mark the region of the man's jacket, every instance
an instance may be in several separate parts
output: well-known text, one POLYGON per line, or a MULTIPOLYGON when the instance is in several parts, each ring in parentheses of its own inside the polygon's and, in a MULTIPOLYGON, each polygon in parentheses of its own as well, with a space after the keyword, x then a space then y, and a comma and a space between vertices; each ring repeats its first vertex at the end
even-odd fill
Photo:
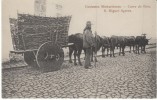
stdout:
POLYGON ((89 48, 94 46, 94 38, 91 30, 87 29, 85 31, 84 29, 83 36, 83 48, 89 48))

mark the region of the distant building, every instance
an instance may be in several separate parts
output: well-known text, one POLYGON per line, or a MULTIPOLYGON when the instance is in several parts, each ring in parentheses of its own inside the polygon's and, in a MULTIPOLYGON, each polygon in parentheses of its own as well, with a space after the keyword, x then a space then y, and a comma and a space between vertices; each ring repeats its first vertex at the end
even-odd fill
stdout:
POLYGON ((34 11, 35 15, 42 16, 46 16, 46 0, 35 0, 34 5, 34 11))
POLYGON ((58 17, 62 16, 62 5, 58 4, 55 4, 56 8, 56 12, 57 10, 56 15, 58 17))
POLYGON ((63 9, 62 5, 57 2, 55 4, 55 1, 51 0, 35 0, 34 5, 34 11, 35 15, 42 16, 47 16, 58 17, 62 16, 62 9, 63 9))

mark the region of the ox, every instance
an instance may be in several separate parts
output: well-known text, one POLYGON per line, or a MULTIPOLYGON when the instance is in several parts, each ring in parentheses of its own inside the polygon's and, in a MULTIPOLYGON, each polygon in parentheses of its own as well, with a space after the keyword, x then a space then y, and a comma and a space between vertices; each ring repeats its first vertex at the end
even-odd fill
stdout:
POLYGON ((135 46, 135 37, 133 36, 125 36, 126 40, 126 46, 129 46, 130 47, 130 51, 129 51, 131 54, 131 46, 133 46, 133 52, 135 52, 134 48, 135 46))
MULTIPOLYGON (((94 47, 92 47, 92 51, 93 51, 91 59, 92 62, 93 60, 93 52, 96 56, 97 55, 97 51, 99 51, 103 44, 103 37, 102 39, 99 35, 95 34, 94 41, 94 47)), ((97 58, 95 56, 95 61, 97 61, 97 58)))
POLYGON ((146 53, 145 48, 146 44, 147 46, 150 39, 146 39, 146 37, 142 36, 137 36, 135 40, 136 48, 136 55, 137 53, 140 54, 139 51, 140 46, 141 48, 141 53, 146 53))
POLYGON ((133 53, 135 50, 134 49, 135 43, 136 45, 135 41, 135 37, 133 36, 111 36, 110 43, 111 47, 110 45, 111 52, 110 50, 110 56, 112 56, 111 53, 112 51, 114 57, 114 51, 115 47, 119 47, 119 54, 120 56, 122 52, 123 56, 125 55, 125 52, 124 51, 126 46, 129 46, 130 47, 130 51, 129 51, 131 54, 131 46, 133 46, 133 53))
POLYGON ((74 45, 70 46, 69 47, 69 62, 72 63, 72 61, 71 57, 73 52, 74 52, 74 65, 77 65, 76 60, 76 55, 78 57, 78 61, 81 66, 82 66, 82 64, 80 60, 80 56, 83 48, 83 34, 79 33, 75 33, 77 34, 73 34, 68 37, 68 42, 70 43, 74 43, 74 45))
POLYGON ((108 55, 108 54, 110 46, 110 38, 105 36, 103 36, 102 39, 102 57, 105 57, 105 49, 107 49, 107 57, 108 55))
POLYGON ((120 56, 122 52, 123 56, 125 55, 124 51, 127 41, 126 37, 124 36, 113 36, 115 35, 111 36, 110 41, 110 58, 113 54, 113 57, 115 57, 114 52, 115 47, 119 47, 119 54, 120 56), (112 51, 112 55, 111 53, 112 51))
POLYGON ((114 50, 116 46, 119 47, 119 56, 121 53, 121 49, 122 51, 123 56, 124 54, 124 52, 126 40, 123 36, 113 36, 115 35, 111 36, 110 41, 110 58, 111 56, 115 57, 114 52, 114 50), (111 53, 112 51, 112 55, 111 53))

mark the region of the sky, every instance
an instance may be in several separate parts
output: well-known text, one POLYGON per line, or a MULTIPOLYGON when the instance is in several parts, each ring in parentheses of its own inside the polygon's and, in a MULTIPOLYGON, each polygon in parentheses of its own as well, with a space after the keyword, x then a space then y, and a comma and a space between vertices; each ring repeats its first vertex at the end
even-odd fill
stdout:
MULTIPOLYGON (((47 0, 47 10, 46 16, 54 16, 54 12, 56 11, 54 8, 54 4, 61 4, 63 7, 62 11, 62 15, 72 15, 72 18, 70 24, 69 30, 69 34, 82 33, 86 23, 86 21, 91 21, 93 25, 92 26, 92 30, 93 32, 97 31, 97 33, 101 36, 121 35, 122 36, 135 36, 143 34, 141 33, 146 33, 148 38, 156 36, 155 31, 155 26, 156 28, 155 21, 156 14, 155 7, 155 0, 47 0), (103 5, 110 6, 119 6, 123 7, 119 10, 123 9, 124 10, 130 10, 133 12, 128 12, 124 13, 120 12, 118 13, 104 12, 104 8, 85 8, 85 6, 97 6, 95 5, 99 6, 103 5), (140 5, 144 5, 151 6, 151 8, 128 8, 128 6, 136 6, 138 7, 140 5)), ((13 49, 10 30, 9 17, 13 18, 17 18, 17 12, 19 13, 30 14, 34 14, 34 0, 2 0, 2 57, 3 55, 2 60, 4 58, 8 58, 9 56, 9 51, 13 49)), ((111 10, 117 10, 116 8, 115 8, 111 10)), ((108 10, 110 9, 105 9, 108 10)))

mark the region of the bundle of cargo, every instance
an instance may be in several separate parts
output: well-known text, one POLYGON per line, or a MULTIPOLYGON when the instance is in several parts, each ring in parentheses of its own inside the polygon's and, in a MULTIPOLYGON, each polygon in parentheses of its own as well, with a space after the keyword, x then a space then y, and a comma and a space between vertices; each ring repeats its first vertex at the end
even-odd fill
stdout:
POLYGON ((40 67, 45 67, 46 65, 48 69, 50 67, 48 66, 52 66, 53 67, 57 65, 60 66, 59 64, 63 64, 61 62, 63 61, 62 58, 64 55, 64 53, 61 47, 69 46, 68 45, 68 33, 71 16, 57 17, 47 17, 37 16, 26 14, 18 14, 18 18, 16 19, 10 18, 10 22, 12 38, 14 50, 14 51, 11 52, 20 52, 24 53, 24 57, 25 61, 27 64, 32 66, 37 65, 40 67), (54 64, 53 60, 55 59, 55 64, 54 64), (52 56, 49 58, 47 57, 52 56), (60 63, 57 62, 60 61, 60 63))

